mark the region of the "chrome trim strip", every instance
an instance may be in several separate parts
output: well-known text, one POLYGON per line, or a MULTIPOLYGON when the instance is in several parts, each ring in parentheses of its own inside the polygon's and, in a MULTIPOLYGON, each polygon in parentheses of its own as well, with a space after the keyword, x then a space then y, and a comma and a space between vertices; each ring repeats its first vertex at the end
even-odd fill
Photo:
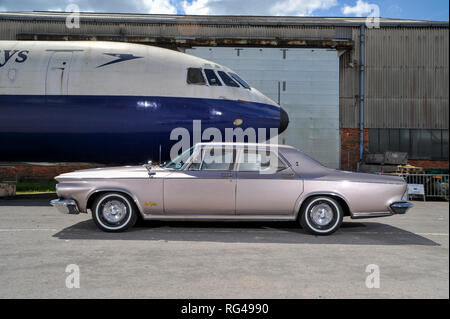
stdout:
POLYGON ((146 220, 176 220, 183 221, 187 220, 206 221, 293 221, 297 218, 293 215, 181 215, 143 214, 143 218, 146 220))
POLYGON ((384 184, 405 185, 407 184, 403 182, 378 182, 372 181, 354 180, 347 180, 349 179, 343 180, 324 179, 316 178, 306 178, 305 180, 319 181, 334 182, 346 182, 361 183, 365 183, 384 184))
POLYGON ((144 176, 146 177, 65 177, 61 178, 62 182, 80 181, 87 180, 95 180, 114 179, 127 179, 131 180, 138 179, 147 179, 151 178, 148 176, 144 176))
POLYGON ((355 212, 351 213, 351 218, 354 219, 367 218, 384 217, 391 216, 394 214, 388 211, 386 212, 355 212))

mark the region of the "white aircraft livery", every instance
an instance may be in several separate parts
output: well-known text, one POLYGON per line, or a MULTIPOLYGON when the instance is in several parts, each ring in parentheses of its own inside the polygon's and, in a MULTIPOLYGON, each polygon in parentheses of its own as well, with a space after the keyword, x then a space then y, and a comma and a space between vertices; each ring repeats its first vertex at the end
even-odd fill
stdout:
POLYGON ((225 137, 225 128, 257 128, 278 128, 280 132, 286 129, 289 120, 285 111, 274 102, 249 85, 233 71, 219 64, 176 51, 146 45, 112 42, 78 41, 0 41, 0 161, 131 163, 143 162, 149 159, 168 159, 171 147, 176 141, 170 139, 170 132, 177 127, 186 128, 192 134, 193 120, 201 120, 202 128, 217 127, 225 137))

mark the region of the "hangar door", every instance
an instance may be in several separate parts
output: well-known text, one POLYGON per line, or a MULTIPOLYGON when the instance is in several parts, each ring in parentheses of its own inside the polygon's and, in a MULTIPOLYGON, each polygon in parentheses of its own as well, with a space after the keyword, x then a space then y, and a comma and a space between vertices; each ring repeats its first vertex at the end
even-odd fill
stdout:
POLYGON ((338 169, 340 161, 339 108, 339 58, 336 50, 320 49, 300 49, 260 48, 196 47, 191 49, 187 49, 186 53, 207 59, 231 68, 244 78, 253 87, 280 104, 289 114, 290 121, 288 129, 280 136, 280 143, 294 146, 329 167, 338 169))

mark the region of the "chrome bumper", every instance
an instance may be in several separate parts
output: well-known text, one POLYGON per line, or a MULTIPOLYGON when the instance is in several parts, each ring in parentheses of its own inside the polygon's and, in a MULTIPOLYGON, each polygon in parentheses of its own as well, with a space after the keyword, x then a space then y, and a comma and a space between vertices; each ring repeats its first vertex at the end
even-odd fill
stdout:
POLYGON ((412 203, 406 202, 395 202, 389 206, 393 214, 405 214, 407 210, 413 207, 414 206, 412 203))
POLYGON ((405 214, 408 209, 414 206, 412 203, 401 201, 403 202, 396 202, 392 203, 389 207, 389 211, 377 212, 355 212, 351 214, 351 218, 354 219, 370 218, 383 217, 391 216, 397 214, 405 214))
POLYGON ((66 214, 78 214, 80 213, 77 206, 76 202, 73 200, 60 199, 56 199, 49 202, 54 207, 60 212, 66 214))

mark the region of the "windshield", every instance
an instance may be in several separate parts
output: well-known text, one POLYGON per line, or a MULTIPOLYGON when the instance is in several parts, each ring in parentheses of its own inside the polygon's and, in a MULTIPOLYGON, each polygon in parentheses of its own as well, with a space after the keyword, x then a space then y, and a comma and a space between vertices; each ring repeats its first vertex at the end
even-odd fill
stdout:
POLYGON ((164 165, 163 168, 166 169, 181 170, 192 154, 194 147, 191 147, 191 148, 187 150, 173 160, 164 165))
POLYGON ((229 73, 233 78, 234 79, 240 83, 244 88, 249 89, 250 89, 250 87, 248 83, 246 82, 240 77, 238 75, 234 73, 229 73))

